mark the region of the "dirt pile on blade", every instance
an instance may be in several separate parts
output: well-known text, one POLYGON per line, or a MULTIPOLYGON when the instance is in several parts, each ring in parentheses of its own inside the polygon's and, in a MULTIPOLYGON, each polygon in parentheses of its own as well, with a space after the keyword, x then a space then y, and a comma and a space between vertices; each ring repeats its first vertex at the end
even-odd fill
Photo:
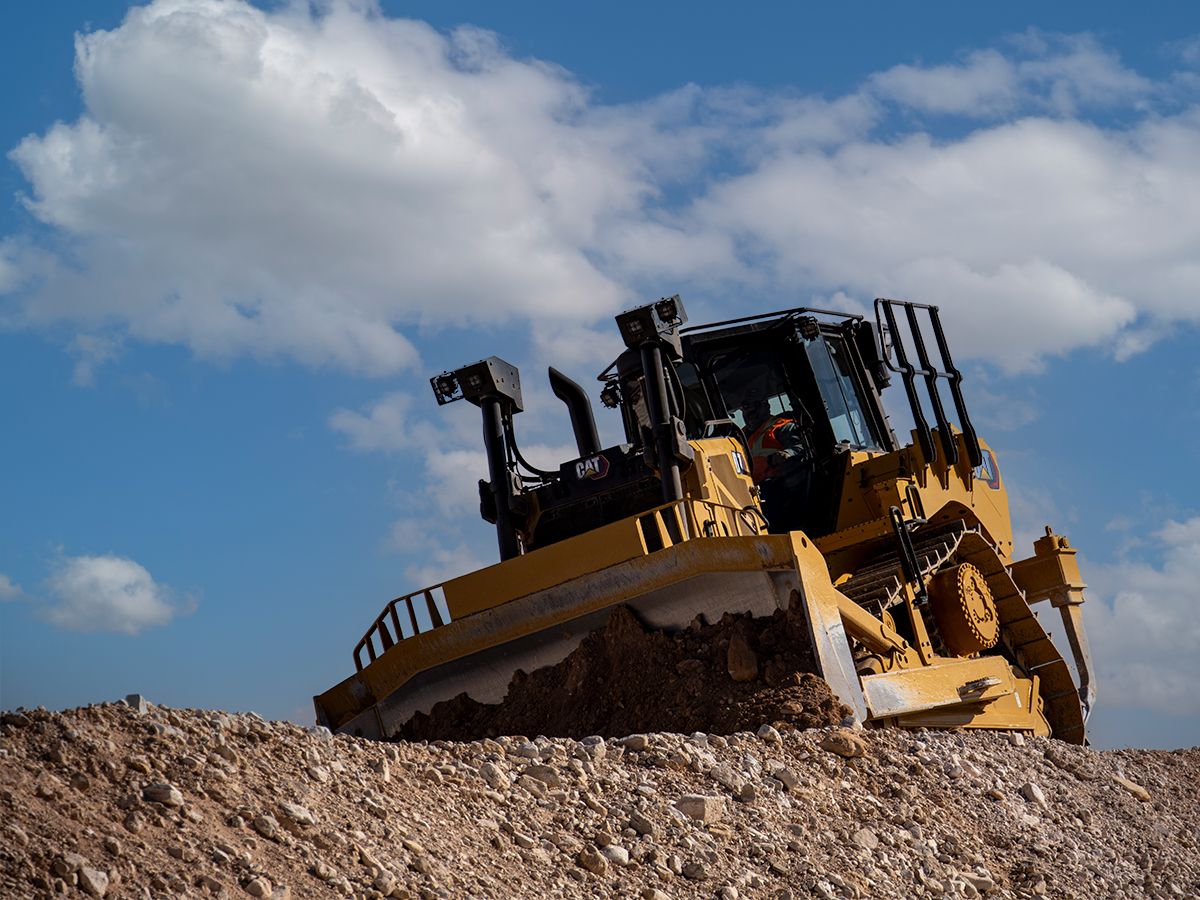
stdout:
POLYGON ((403 726, 398 736, 410 740, 468 740, 504 734, 563 736, 619 736, 648 731, 727 733, 756 729, 765 723, 783 727, 810 728, 839 723, 850 711, 835 699, 825 681, 813 673, 816 669, 802 613, 780 611, 769 617, 728 614, 715 624, 698 623, 673 634, 646 628, 626 606, 614 609, 605 628, 589 636, 562 663, 527 673, 517 672, 502 703, 485 705, 463 695, 435 705, 428 714, 419 713, 403 726))

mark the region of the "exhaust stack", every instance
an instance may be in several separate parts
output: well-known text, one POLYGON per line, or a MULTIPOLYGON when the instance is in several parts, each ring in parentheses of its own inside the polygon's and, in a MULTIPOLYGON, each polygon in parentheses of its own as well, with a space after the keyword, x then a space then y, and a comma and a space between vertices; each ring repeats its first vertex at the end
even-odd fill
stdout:
POLYGON ((599 454, 601 447, 592 407, 585 390, 576 382, 551 366, 548 371, 550 383, 554 394, 567 405, 579 456, 584 457, 599 454))

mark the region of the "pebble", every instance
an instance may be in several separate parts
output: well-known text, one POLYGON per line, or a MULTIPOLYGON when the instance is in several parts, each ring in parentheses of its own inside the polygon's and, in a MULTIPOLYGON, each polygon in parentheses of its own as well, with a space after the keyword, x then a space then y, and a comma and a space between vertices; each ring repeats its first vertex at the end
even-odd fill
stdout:
POLYGON ((769 724, 763 724, 757 731, 756 736, 765 742, 773 744, 782 744, 782 739, 779 731, 769 724))
POLYGON ((657 834, 657 829, 653 822, 644 814, 638 810, 634 810, 630 815, 629 826, 631 828, 640 835, 653 837, 657 834))
POLYGON ((725 815, 725 801, 724 797, 705 795, 689 794, 682 797, 674 803, 675 808, 691 819, 706 823, 720 820, 725 815))
POLYGON ((391 873, 385 870, 380 872, 373 881, 373 888, 385 896, 390 895, 394 890, 397 884, 397 878, 391 873))
POLYGON ((695 860, 686 863, 682 868, 681 874, 686 878, 690 880, 704 880, 708 878, 708 870, 704 863, 695 860))
POLYGON ((1045 807, 1047 803, 1046 797, 1038 784, 1031 781, 1021 785, 1018 792, 1029 802, 1045 807))
POLYGON ((307 773, 312 780, 322 783, 327 783, 330 779, 329 770, 322 766, 318 765, 307 768, 307 773))
POLYGON ((995 882, 990 873, 963 872, 960 877, 967 882, 980 892, 987 892, 995 888, 995 882))
POLYGON ((562 787, 562 783, 558 770, 551 766, 539 764, 528 765, 523 771, 523 774, 540 781, 550 787, 555 788, 562 787))
POLYGON ((149 705, 145 698, 139 694, 134 693, 127 695, 124 699, 124 704, 132 709, 139 715, 146 715, 149 711, 149 705))
POLYGON ((875 832, 869 828, 865 827, 855 832, 851 839, 857 845, 869 851, 874 850, 879 846, 879 840, 875 832))
POLYGON ((581 749, 586 756, 596 761, 603 759, 606 756, 607 746, 604 738, 597 735, 591 735, 583 738, 579 743, 581 749))
POLYGON ((252 826, 255 831, 263 837, 269 840, 275 840, 279 834, 279 823, 274 817, 268 814, 260 814, 252 820, 252 826))
POLYGON ((732 767, 725 763, 721 763, 712 769, 709 774, 712 779, 735 794, 738 794, 744 786, 744 779, 733 771, 732 767))
POLYGON ((768 766, 768 770, 771 776, 783 784, 786 789, 790 791, 795 791, 800 785, 800 781, 798 776, 791 768, 778 762, 772 761, 768 766))
POLYGON ((155 783, 143 788, 143 798, 148 801, 171 807, 179 807, 184 805, 184 799, 182 793, 175 787, 168 783, 155 783))
POLYGON ((51 865, 51 869, 54 874, 60 877, 65 877, 78 871, 84 866, 88 865, 88 860, 80 854, 72 852, 67 852, 58 857, 51 865))
POLYGON ((296 804, 285 802, 279 803, 279 810, 287 820, 300 826, 305 827, 315 826, 316 822, 314 814, 307 808, 296 804))
POLYGON ((272 883, 265 877, 260 876, 252 879, 245 885, 245 892, 253 897, 260 898, 269 897, 272 893, 272 883))
POLYGON ((78 883, 88 895, 98 897, 104 897, 108 891, 110 880, 108 873, 104 871, 85 866, 80 869, 78 875, 78 883))
POLYGON ((576 860, 580 866, 596 875, 603 875, 607 869, 608 862, 605 856, 599 851, 590 847, 584 847, 580 852, 576 860))
POLYGON ((491 761, 487 761, 482 764, 479 769, 480 776, 493 790, 502 791, 506 790, 511 786, 511 782, 508 776, 501 768, 491 761))
POLYGON ((831 732, 824 736, 819 743, 820 748, 845 758, 860 758, 865 756, 867 752, 867 744, 860 736, 849 729, 842 728, 831 732))
POLYGON ((531 837, 515 830, 512 834, 513 841, 522 849, 533 849, 537 844, 531 837))
POLYGON ((1151 797, 1148 791, 1140 785, 1119 775, 1114 775, 1112 778, 1113 782, 1142 802, 1149 802, 1151 797))
POLYGON ((630 855, 627 849, 617 844, 609 844, 601 849, 601 854, 610 862, 616 865, 625 866, 629 864, 630 860, 630 855))

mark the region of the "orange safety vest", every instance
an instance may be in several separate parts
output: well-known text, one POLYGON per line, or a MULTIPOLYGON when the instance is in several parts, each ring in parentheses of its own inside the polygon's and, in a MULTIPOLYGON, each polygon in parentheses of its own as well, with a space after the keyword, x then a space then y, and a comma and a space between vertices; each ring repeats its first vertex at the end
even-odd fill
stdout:
POLYGON ((784 427, 795 424, 795 419, 786 415, 780 415, 772 419, 765 420, 749 437, 749 448, 752 459, 752 479, 757 482, 777 474, 769 461, 771 456, 786 448, 779 437, 779 433, 784 427))

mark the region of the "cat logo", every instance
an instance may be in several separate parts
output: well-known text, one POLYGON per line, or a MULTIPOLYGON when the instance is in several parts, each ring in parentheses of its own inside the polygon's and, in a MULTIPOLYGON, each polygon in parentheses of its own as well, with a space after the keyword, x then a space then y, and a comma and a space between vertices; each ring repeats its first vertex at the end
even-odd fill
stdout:
POLYGON ((603 455, 597 455, 580 461, 575 466, 577 479, 582 480, 586 478, 594 480, 603 479, 609 472, 609 460, 603 455))
POLYGON ((974 477, 982 481, 990 488, 994 490, 999 490, 1001 485, 999 469, 996 459, 989 449, 983 449, 981 465, 974 471, 974 477))

